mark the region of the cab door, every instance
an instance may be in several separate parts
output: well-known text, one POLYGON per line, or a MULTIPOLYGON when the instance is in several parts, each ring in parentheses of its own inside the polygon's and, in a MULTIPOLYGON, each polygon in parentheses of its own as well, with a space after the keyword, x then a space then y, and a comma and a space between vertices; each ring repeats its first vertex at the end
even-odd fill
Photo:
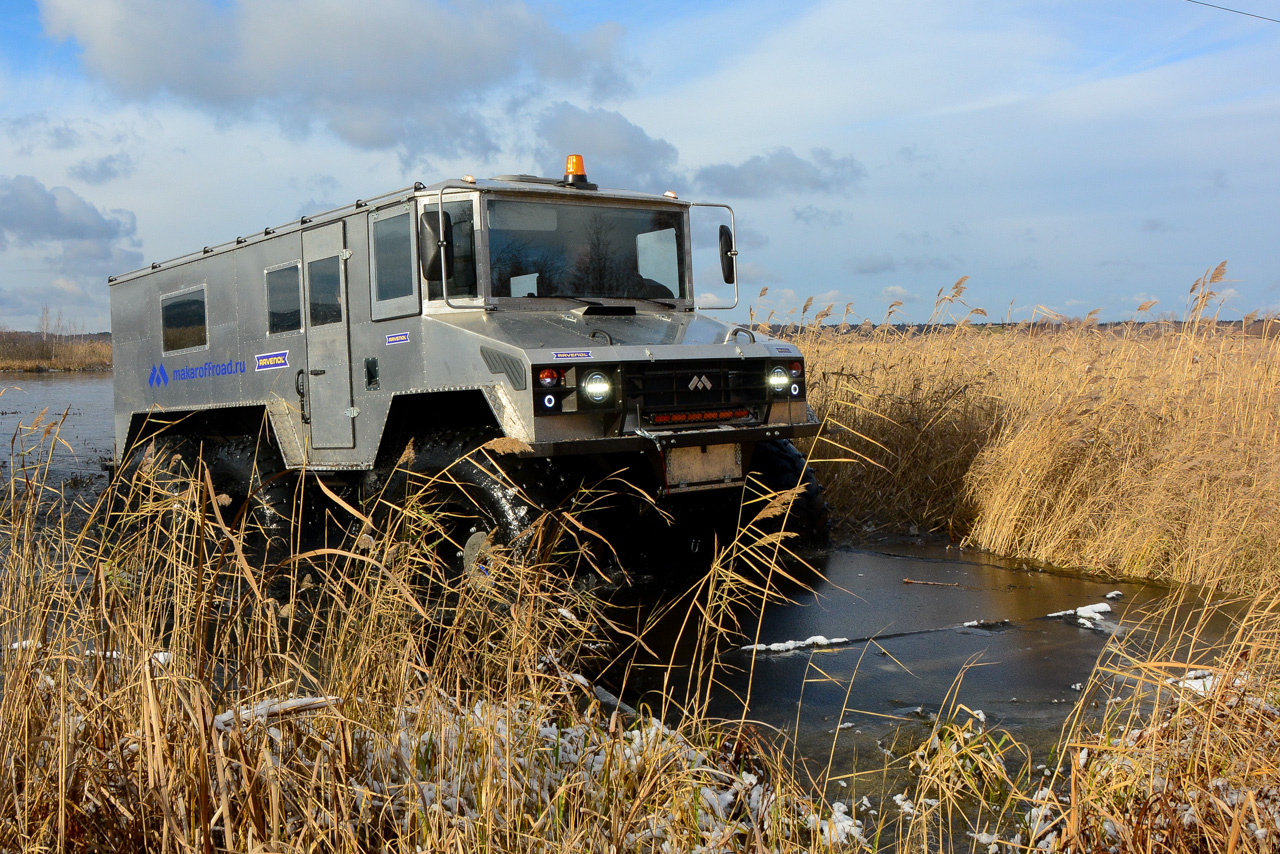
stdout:
POLYGON ((311 448, 322 449, 354 447, 354 427, 350 378, 349 315, 345 262, 350 253, 345 248, 344 224, 339 222, 303 232, 303 277, 308 320, 306 326, 307 358, 300 384, 305 387, 306 413, 309 417, 311 448))

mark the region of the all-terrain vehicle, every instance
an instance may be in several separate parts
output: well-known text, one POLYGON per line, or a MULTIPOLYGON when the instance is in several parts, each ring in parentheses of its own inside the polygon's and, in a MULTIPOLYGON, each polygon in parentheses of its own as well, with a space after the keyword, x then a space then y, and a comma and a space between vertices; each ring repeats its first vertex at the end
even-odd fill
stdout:
MULTIPOLYGON (((587 180, 581 157, 573 155, 562 180, 519 175, 420 184, 261 231, 110 279, 117 466, 158 428, 199 443, 217 476, 270 511, 280 472, 305 470, 348 489, 372 493, 391 480, 397 465, 428 472, 446 466, 493 437, 508 437, 511 464, 541 485, 572 474, 624 472, 631 484, 663 503, 696 494, 733 503, 753 469, 782 487, 808 483, 809 525, 820 525, 821 494, 789 439, 814 435, 820 426, 806 401, 805 361, 795 346, 744 326, 720 322, 695 309, 691 204, 675 196, 601 189, 587 180)), ((484 524, 510 536, 522 521, 522 498, 500 484, 501 474, 477 464, 466 468, 484 524)), ((718 275, 738 293, 733 211, 711 204, 719 209, 718 275)))

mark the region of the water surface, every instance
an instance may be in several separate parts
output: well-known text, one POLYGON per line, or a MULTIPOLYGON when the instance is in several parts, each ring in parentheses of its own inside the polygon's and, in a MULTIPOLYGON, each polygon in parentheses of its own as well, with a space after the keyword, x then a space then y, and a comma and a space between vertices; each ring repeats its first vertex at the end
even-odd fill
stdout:
POLYGON ((0 473, 0 481, 6 481, 11 467, 34 464, 37 458, 21 451, 34 445, 41 435, 19 430, 19 425, 31 426, 45 409, 42 424, 59 424, 56 435, 63 441, 54 445, 48 481, 59 484, 71 480, 77 485, 106 483, 103 465, 112 461, 114 446, 113 399, 111 373, 60 372, 44 373, 0 373, 0 473))

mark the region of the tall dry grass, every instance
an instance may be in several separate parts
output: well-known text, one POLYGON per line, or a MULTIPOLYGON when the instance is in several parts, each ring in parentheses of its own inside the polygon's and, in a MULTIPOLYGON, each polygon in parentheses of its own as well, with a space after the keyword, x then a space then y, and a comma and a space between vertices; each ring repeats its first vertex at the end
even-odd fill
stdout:
MULTIPOLYGON (((693 704, 669 718, 631 709, 581 674, 612 638, 594 596, 554 558, 577 551, 562 510, 544 515, 514 551, 491 545, 461 574, 441 559, 461 545, 443 540, 454 527, 432 482, 370 517, 331 494, 325 511, 344 522, 334 541, 273 563, 248 514, 219 495, 202 465, 160 450, 145 456, 110 505, 93 507, 89 525, 71 522, 56 487, 43 477, 58 424, 36 424, 20 432, 18 457, 0 504, 0 850, 383 851, 849 850, 861 846, 853 817, 795 779, 771 739, 743 741, 741 727, 701 718, 693 704)), ((724 563, 698 601, 708 615, 722 612, 735 578, 724 563)), ((732 546, 740 557, 767 556, 779 540, 763 531, 732 546)))
POLYGON ((807 353, 812 402, 829 423, 814 458, 847 461, 818 465, 848 535, 938 531, 996 553, 1116 574, 1206 585, 1230 592, 1251 592, 1280 578, 1280 351, 1280 324, 1273 318, 1229 326, 1217 322, 1215 287, 1224 279, 1222 264, 1192 286, 1184 320, 1099 327, 1091 317, 1072 322, 1043 312, 1031 324, 979 326, 964 301, 964 280, 940 297, 934 322, 921 328, 798 325, 790 331, 807 353))
POLYGON ((57 329, 47 334, 9 331, 0 326, 0 371, 89 370, 109 370, 112 363, 112 350, 110 341, 75 333, 68 333, 57 329))

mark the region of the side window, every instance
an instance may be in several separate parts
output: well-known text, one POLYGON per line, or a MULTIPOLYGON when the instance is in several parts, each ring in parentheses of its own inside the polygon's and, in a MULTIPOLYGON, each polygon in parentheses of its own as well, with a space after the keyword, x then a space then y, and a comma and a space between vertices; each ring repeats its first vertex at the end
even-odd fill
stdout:
POLYGON ((307 263, 310 296, 309 305, 309 323, 312 328, 339 322, 343 320, 341 293, 341 261, 337 255, 307 263))
MULTIPOLYGON (((478 296, 475 251, 475 235, 473 205, 470 200, 455 202, 445 202, 444 209, 451 221, 454 263, 452 276, 447 283, 450 299, 478 296)), ((436 264, 431 266, 427 273, 429 300, 439 300, 443 298, 440 267, 436 264)), ((433 222, 436 211, 436 203, 429 201, 423 205, 424 214, 432 217, 433 222)), ((425 233, 430 234, 429 228, 425 233)))
POLYGON ((302 307, 300 263, 295 261, 285 266, 269 269, 265 273, 267 296, 268 324, 268 335, 274 335, 298 331, 302 328, 302 307))
POLYGON ((419 313, 420 306, 414 249, 414 225, 411 204, 399 204, 373 212, 369 218, 371 269, 372 318, 376 320, 387 319, 419 313))
POLYGON ((207 334, 206 297, 205 290, 202 288, 162 298, 161 303, 163 349, 165 353, 204 347, 208 344, 207 334))

